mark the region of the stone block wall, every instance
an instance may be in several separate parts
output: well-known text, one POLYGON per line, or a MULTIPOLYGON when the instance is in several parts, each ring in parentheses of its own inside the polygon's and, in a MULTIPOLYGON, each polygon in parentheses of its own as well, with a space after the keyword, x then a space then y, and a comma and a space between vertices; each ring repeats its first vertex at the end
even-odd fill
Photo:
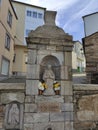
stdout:
POLYGON ((46 97, 33 96, 33 95, 25 97, 25 84, 11 83, 7 84, 3 83, 5 84, 0 84, 0 130, 11 129, 17 129, 15 128, 27 130, 29 129, 32 130, 34 129, 39 130, 46 130, 50 128, 58 130, 70 130, 74 129, 75 130, 88 130, 92 129, 93 130, 98 130, 98 85, 84 84, 74 84, 73 87, 73 97, 71 96, 65 95, 65 97, 58 97, 60 96, 54 97, 46 97), (21 123, 15 126, 14 127, 11 123, 10 126, 7 121, 7 114, 8 114, 10 109, 9 109, 12 105, 13 104, 17 104, 21 107, 19 107, 21 117, 20 120, 21 123), (74 114, 73 116, 73 112, 74 110, 74 114), (41 99, 41 104, 40 102, 41 99))
POLYGON ((88 83, 91 83, 96 84, 94 83, 98 84, 98 32, 95 33, 89 36, 84 38, 84 46, 86 61, 86 66, 87 80, 88 83))
POLYGON ((98 128, 98 85, 84 84, 79 84, 77 85, 73 85, 74 93, 74 129, 77 130, 97 130, 98 128))
POLYGON ((25 84, 21 83, 0 83, 0 130, 9 129, 23 129, 24 125, 23 127, 23 120, 24 104, 25 95, 24 92, 25 88, 25 84), (13 114, 13 118, 12 119, 11 114, 13 114), (18 122, 15 121, 16 118, 18 122), (17 114, 16 116, 14 115, 17 114), (18 118, 17 116, 18 114, 18 118))

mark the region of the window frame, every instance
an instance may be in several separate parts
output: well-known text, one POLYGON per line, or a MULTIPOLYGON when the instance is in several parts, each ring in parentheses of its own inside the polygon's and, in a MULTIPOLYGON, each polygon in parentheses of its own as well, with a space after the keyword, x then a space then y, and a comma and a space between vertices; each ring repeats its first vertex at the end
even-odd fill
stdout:
POLYGON ((9 34, 7 33, 6 32, 5 41, 5 48, 9 51, 10 50, 11 38, 9 34))
POLYGON ((9 74, 10 64, 10 60, 3 56, 2 55, 1 66, 1 75, 8 76, 9 74), (8 70, 7 74, 2 73, 3 64, 3 60, 7 61, 8 63, 8 70))
POLYGON ((42 19, 43 15, 42 13, 38 13, 38 18, 41 19, 42 19))
POLYGON ((32 15, 32 11, 28 10, 27 9, 26 15, 29 17, 33 16, 32 15))
POLYGON ((37 18, 37 14, 38 15, 36 11, 31 12, 33 13, 32 16, 33 18, 37 18))
POLYGON ((12 17, 13 17, 11 12, 12 11, 8 10, 7 21, 8 24, 11 28, 12 26, 12 17))

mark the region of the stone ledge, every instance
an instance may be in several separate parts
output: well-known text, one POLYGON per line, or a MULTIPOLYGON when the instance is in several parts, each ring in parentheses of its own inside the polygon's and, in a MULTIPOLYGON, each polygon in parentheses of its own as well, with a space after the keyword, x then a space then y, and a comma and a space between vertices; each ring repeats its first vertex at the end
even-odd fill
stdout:
POLYGON ((24 91, 25 89, 25 83, 0 83, 0 91, 24 91))
POLYGON ((93 91, 91 90, 95 91, 98 90, 98 85, 92 84, 74 84, 73 87, 74 91, 78 90, 79 91, 88 90, 93 91))

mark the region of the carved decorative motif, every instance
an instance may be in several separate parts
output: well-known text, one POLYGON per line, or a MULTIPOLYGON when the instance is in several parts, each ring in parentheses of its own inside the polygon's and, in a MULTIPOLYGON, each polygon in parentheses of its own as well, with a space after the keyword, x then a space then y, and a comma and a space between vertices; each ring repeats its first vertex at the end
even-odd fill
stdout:
POLYGON ((22 124, 23 120, 23 105, 15 101, 16 102, 13 102, 7 105, 6 106, 5 121, 5 129, 22 129, 23 123, 22 124))

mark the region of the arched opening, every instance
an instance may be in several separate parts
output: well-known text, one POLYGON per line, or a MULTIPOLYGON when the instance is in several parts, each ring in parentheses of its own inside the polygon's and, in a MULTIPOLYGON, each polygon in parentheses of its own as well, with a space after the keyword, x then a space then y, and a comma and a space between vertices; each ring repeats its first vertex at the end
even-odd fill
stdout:
POLYGON ((60 67, 60 63, 58 59, 54 56, 50 55, 47 56, 42 59, 42 61, 40 67, 40 76, 39 74, 41 80, 43 76, 43 72, 44 73, 46 68, 47 68, 48 65, 51 65, 52 67, 52 69, 55 75, 55 79, 58 80, 60 79, 61 71, 60 67))

